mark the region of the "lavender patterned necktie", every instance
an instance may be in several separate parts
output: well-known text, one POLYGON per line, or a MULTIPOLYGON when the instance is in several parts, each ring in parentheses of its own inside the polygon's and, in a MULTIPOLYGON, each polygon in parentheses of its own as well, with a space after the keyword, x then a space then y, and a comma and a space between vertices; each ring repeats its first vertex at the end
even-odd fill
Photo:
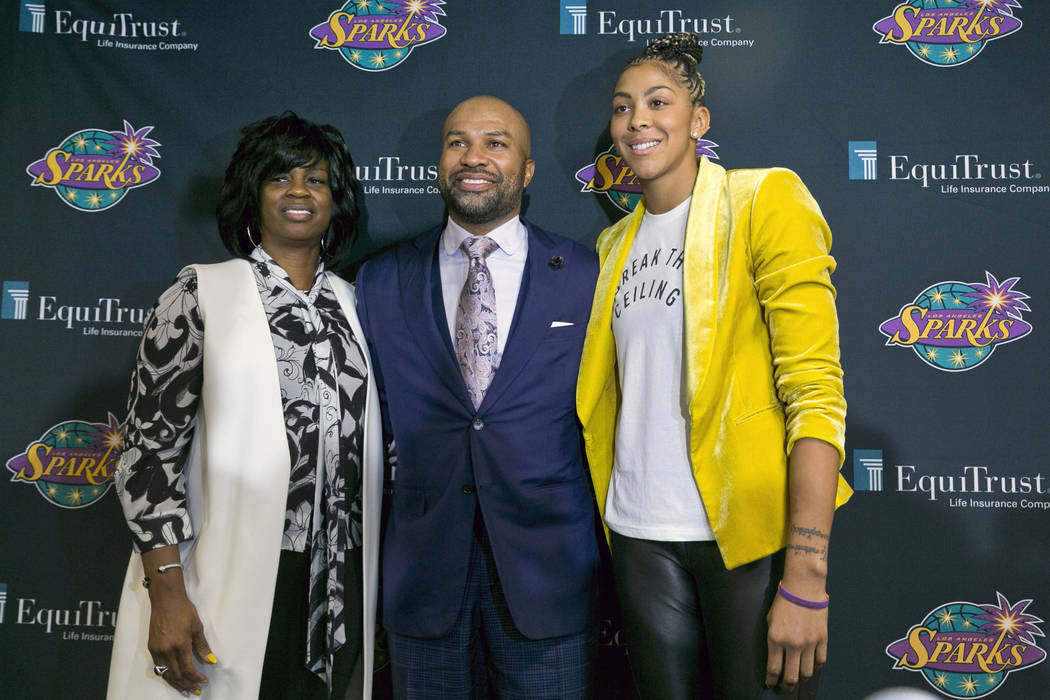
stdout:
POLYGON ((475 409, 480 405, 498 367, 499 362, 495 291, 490 272, 486 263, 487 256, 498 248, 498 244, 488 237, 471 235, 461 243, 461 247, 470 258, 469 268, 464 286, 461 292, 457 308, 455 330, 455 352, 466 385, 475 409))

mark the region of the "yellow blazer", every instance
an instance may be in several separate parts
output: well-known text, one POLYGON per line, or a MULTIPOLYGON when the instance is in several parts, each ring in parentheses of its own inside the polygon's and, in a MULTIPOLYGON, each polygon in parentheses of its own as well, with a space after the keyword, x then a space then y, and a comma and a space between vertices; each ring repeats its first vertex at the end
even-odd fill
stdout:
MULTIPOLYGON (((732 568, 771 554, 787 545, 788 515, 787 457, 797 439, 816 437, 836 447, 843 462, 845 404, 839 359, 838 326, 831 275, 836 265, 830 254, 831 234, 814 199, 794 172, 780 168, 728 171, 702 157, 693 192, 686 229, 684 279, 684 336, 690 422, 689 448, 694 475, 726 567, 732 568)), ((617 283, 644 213, 644 201, 630 214, 603 232, 597 245, 601 268, 585 340, 577 389, 577 406, 598 504, 603 514, 614 461, 614 441, 620 398, 611 315, 617 283)), ((835 506, 843 504, 853 492, 840 475, 835 506)))

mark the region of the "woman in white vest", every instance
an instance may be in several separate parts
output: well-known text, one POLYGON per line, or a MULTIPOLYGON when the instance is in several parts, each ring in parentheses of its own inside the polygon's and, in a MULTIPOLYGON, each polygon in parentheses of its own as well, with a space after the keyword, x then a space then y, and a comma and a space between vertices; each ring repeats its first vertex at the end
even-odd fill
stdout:
POLYGON ((353 692, 370 698, 381 483, 381 439, 377 399, 368 352, 355 312, 352 287, 332 272, 345 262, 356 236, 359 214, 352 161, 339 131, 286 113, 247 126, 227 170, 216 215, 222 240, 235 259, 223 263, 185 267, 148 317, 133 376, 129 402, 128 441, 114 480, 135 546, 123 585, 107 697, 122 700, 204 693, 223 700, 266 698, 342 698, 347 694, 355 666, 363 670, 353 692))

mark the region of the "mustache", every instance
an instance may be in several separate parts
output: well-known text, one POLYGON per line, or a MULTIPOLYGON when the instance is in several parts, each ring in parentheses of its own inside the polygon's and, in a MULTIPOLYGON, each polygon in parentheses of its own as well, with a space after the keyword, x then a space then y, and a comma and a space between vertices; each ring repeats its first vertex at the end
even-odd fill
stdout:
POLYGON ((449 174, 448 178, 450 181, 464 175, 484 175, 489 178, 498 183, 504 181, 500 173, 487 170, 482 167, 463 167, 449 174))

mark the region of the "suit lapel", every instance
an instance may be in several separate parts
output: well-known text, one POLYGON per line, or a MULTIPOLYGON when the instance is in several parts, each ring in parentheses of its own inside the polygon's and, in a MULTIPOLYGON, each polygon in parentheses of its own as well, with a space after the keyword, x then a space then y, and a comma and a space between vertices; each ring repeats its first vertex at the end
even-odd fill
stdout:
POLYGON ((474 410, 465 385, 449 339, 443 306, 441 302, 440 277, 435 256, 442 229, 440 225, 427 234, 414 239, 399 261, 400 297, 405 320, 416 341, 415 348, 406 348, 406 353, 412 355, 418 350, 432 367, 437 378, 459 402, 473 414, 474 410))
POLYGON ((528 233, 528 252, 517 301, 514 318, 499 367, 481 405, 481 409, 492 406, 498 400, 534 353, 539 343, 543 340, 552 321, 568 277, 573 274, 570 260, 565 251, 540 229, 522 219, 528 233), (552 256, 560 253, 565 257, 565 265, 557 270, 548 264, 552 256))

